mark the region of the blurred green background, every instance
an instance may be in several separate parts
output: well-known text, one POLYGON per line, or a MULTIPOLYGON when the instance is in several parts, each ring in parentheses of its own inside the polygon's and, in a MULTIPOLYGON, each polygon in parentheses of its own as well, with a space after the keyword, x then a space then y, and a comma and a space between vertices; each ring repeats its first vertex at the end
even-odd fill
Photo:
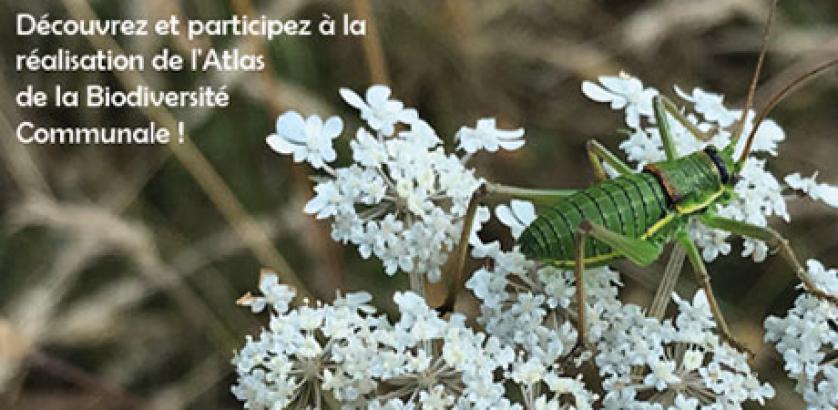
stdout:
MULTIPOLYGON (((407 287, 403 276, 388 278, 376 262, 360 260, 356 251, 330 242, 327 225, 300 213, 312 191, 307 169, 271 152, 263 142, 279 112, 292 108, 305 114, 342 115, 351 129, 359 124, 356 114, 340 101, 336 89, 345 86, 361 91, 374 82, 390 83, 396 96, 419 110, 452 148, 454 131, 483 117, 496 116, 502 128, 525 127, 528 145, 517 152, 478 157, 475 163, 481 175, 495 181, 531 187, 583 187, 594 180, 584 152, 584 141, 595 137, 616 151, 622 116, 581 96, 580 81, 625 70, 672 96, 671 84, 725 93, 729 105, 741 104, 754 66, 769 2, 764 0, 574 1, 408 1, 178 0, 5 2, 1 2, 3 75, 0 79, 0 216, 0 408, 239 408, 228 390, 235 377, 228 362, 247 334, 254 334, 266 319, 233 304, 239 295, 256 288, 259 269, 267 265, 297 276, 316 297, 331 300, 336 288, 370 290, 386 310, 392 290, 407 287), (238 48, 268 54, 270 65, 263 73, 143 74, 143 80, 156 89, 189 89, 204 85, 227 85, 233 99, 228 109, 153 112, 131 109, 19 109, 13 97, 26 83, 75 87, 94 82, 119 87, 124 80, 107 73, 17 73, 13 55, 37 48, 44 52, 63 46, 81 53, 103 45, 82 37, 15 37, 13 16, 20 11, 57 18, 168 18, 223 18, 234 14, 319 20, 323 13, 368 19, 370 34, 365 37, 280 37, 268 43, 259 38, 116 38, 121 48, 150 55, 167 46, 185 53, 192 47, 238 48), (14 128, 22 119, 53 126, 137 125, 169 115, 186 122, 193 146, 24 146, 14 138, 14 128)), ((794 299, 796 279, 776 257, 758 266, 739 256, 738 240, 731 255, 709 265, 716 290, 734 333, 758 354, 753 366, 778 389, 770 408, 801 408, 778 354, 761 342, 763 317, 784 312, 794 299)), ((778 175, 819 170, 822 182, 837 183, 838 75, 831 73, 784 101, 774 115, 789 137, 769 167, 778 175)), ((781 1, 756 105, 803 70, 838 54, 838 1, 781 1)), ((802 258, 817 257, 828 266, 838 266, 838 211, 802 200, 791 200, 792 225, 776 220, 773 226, 789 236, 802 258)), ((625 264, 625 296, 633 302, 648 305, 662 266, 640 269, 625 264)), ((684 273, 678 290, 685 295, 693 293, 692 275, 684 273)), ((348 139, 341 139, 338 152, 346 159, 348 139)))

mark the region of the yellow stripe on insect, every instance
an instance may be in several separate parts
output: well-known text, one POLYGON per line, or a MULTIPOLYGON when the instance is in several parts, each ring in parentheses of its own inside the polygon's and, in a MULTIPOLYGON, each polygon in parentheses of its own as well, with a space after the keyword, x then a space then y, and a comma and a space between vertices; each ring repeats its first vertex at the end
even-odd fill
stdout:
POLYGON ((724 188, 721 188, 710 196, 704 201, 700 203, 694 204, 687 206, 681 206, 678 204, 675 205, 676 211, 681 214, 690 214, 694 212, 705 208, 709 206, 714 203, 716 199, 724 193, 724 188))
POLYGON ((654 224, 642 235, 641 235, 640 239, 647 239, 659 230, 665 226, 675 217, 676 213, 669 213, 665 217, 658 221, 654 224))
MULTIPOLYGON (((583 260, 585 264, 594 264, 599 262, 603 262, 622 257, 622 255, 617 252, 612 252, 604 254, 585 258, 583 260)), ((550 260, 546 262, 553 266, 561 268, 571 268, 575 267, 576 261, 575 259, 571 260, 563 260, 550 260)))

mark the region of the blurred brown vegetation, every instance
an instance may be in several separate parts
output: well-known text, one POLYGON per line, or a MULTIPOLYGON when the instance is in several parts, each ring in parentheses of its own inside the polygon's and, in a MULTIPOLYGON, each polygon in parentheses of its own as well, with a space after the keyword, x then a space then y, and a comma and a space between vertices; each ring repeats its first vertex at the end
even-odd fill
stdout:
MULTIPOLYGON (((0 111, 0 215, 0 408, 237 408, 228 388, 233 380, 230 355, 264 320, 233 304, 238 295, 255 288, 260 266, 277 267, 286 278, 298 277, 315 296, 329 300, 337 289, 369 289, 387 309, 391 290, 406 286, 403 277, 386 278, 380 266, 328 241, 328 227, 299 212, 311 192, 306 170, 271 152, 264 143, 278 112, 287 109, 323 115, 340 114, 355 126, 354 113, 339 101, 337 87, 362 88, 388 78, 396 96, 413 106, 445 137, 450 148, 455 129, 484 116, 497 116, 503 126, 526 128, 528 144, 522 151, 477 158, 478 170, 489 179, 531 187, 581 187, 593 181, 583 146, 593 136, 616 150, 621 117, 604 106, 587 101, 578 90, 581 80, 624 70, 671 95, 671 84, 724 92, 729 104, 741 104, 755 62, 768 0, 586 1, 366 1, 145 0, 129 2, 66 0, 23 2, 5 0, 0 7, 4 22, 0 111), (316 19, 348 13, 369 18, 379 34, 360 38, 284 37, 265 44, 259 39, 196 39, 118 38, 119 46, 133 52, 154 53, 162 47, 236 47, 268 53, 271 63, 265 74, 143 74, 143 78, 117 78, 110 74, 16 74, 12 55, 32 49, 110 47, 112 39, 14 37, 12 15, 21 11, 58 18, 91 16, 154 18, 216 18, 237 14, 316 19), (24 109, 15 108, 13 96, 25 83, 79 85, 95 82, 116 86, 139 80, 159 89, 186 89, 207 84, 228 84, 233 96, 230 109, 177 111, 24 109), (59 126, 143 124, 150 118, 186 121, 193 145, 167 147, 23 146, 14 137, 14 126, 23 119, 59 126)), ((718 295, 735 333, 758 353, 755 366, 779 391, 770 408, 801 408, 775 352, 761 342, 761 322, 767 314, 784 312, 795 296, 795 278, 776 257, 761 265, 731 255, 710 265, 718 295)), ((779 175, 820 170, 821 180, 837 184, 838 77, 834 72, 786 100, 773 115, 787 131, 788 141, 770 167, 779 175)), ((781 2, 757 103, 803 70, 838 53, 838 2, 806 0, 781 2)), ((802 257, 819 257, 827 266, 838 266, 838 211, 797 199, 790 208, 793 224, 776 221, 775 226, 790 237, 802 257)), ((647 305, 655 288, 662 265, 645 270, 624 265, 626 297, 647 305)), ((686 295, 695 288, 691 275, 683 275, 678 289, 686 295)))

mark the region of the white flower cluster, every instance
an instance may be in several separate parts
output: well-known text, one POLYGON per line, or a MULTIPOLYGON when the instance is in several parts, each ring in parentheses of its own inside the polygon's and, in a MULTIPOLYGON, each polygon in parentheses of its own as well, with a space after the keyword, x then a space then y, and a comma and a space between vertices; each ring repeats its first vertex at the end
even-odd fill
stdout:
MULTIPOLYGON (((838 407, 838 307, 808 294, 804 294, 799 296, 785 318, 771 316, 765 320, 765 341, 774 343, 783 357, 785 368, 791 378, 797 381, 797 389, 811 409, 833 409, 838 407)), ((824 288, 834 294, 838 294, 838 270, 825 268, 819 261, 809 260, 807 264, 811 275, 828 286, 824 288)))
POLYGON ((798 173, 794 173, 786 176, 784 180, 792 189, 799 190, 815 200, 819 200, 833 207, 838 208, 838 187, 832 185, 816 182, 817 171, 810 177, 803 177, 798 173))
MULTIPOLYGON (((576 373, 581 362, 590 359, 590 352, 584 351, 580 356, 573 356, 577 339, 573 274, 547 266, 540 266, 528 261, 516 250, 505 252, 500 250, 497 242, 475 249, 475 256, 485 258, 491 263, 475 272, 466 285, 481 302, 481 312, 478 321, 488 332, 519 351, 519 364, 530 370, 529 382, 523 383, 518 376, 512 378, 522 387, 521 394, 527 399, 528 408, 541 408, 536 405, 546 387, 562 401, 562 405, 572 405, 576 408, 588 408, 600 397, 590 391, 581 379, 567 376, 576 373), (564 380, 564 388, 558 391, 551 380, 564 380)), ((604 268, 591 271, 585 276, 589 335, 591 340, 597 340, 606 326, 599 314, 617 302, 617 272, 604 268)), ((544 397, 548 402, 557 398, 544 397)))
MULTIPOLYGON (((577 341, 576 322, 575 286, 572 272, 559 270, 551 266, 539 265, 527 260, 518 250, 500 251, 497 241, 482 248, 476 248, 474 256, 485 258, 492 263, 475 271, 466 285, 481 302, 481 314, 478 320, 490 334, 514 345, 547 364, 558 361, 570 353, 577 341)), ((600 314, 619 304, 617 296, 619 277, 616 271, 606 268, 588 270, 584 276, 586 294, 587 320, 590 340, 597 340, 604 325, 600 314)))
POLYGON ((420 407, 429 409, 470 408, 524 409, 523 405, 514 403, 507 398, 504 382, 515 384, 523 391, 532 393, 532 386, 543 381, 550 393, 524 398, 528 408, 558 408, 559 403, 570 403, 577 408, 590 408, 594 397, 585 390, 580 380, 557 375, 535 361, 526 361, 496 337, 488 337, 465 326, 465 317, 456 314, 446 321, 426 305, 424 299, 412 292, 396 293, 394 299, 399 308, 400 319, 392 323, 368 304, 371 298, 367 293, 340 294, 331 305, 318 303, 315 307, 290 308, 294 294, 293 290, 277 283, 277 277, 269 273, 263 275, 260 286, 263 296, 246 295, 240 302, 257 312, 269 307, 271 324, 256 339, 248 337, 246 344, 233 360, 239 377, 231 392, 250 409, 275 409, 296 405, 321 408, 326 403, 335 403, 346 408, 414 409, 420 407))
MULTIPOLYGON (((594 101, 611 103, 612 109, 625 111, 626 124, 631 130, 630 136, 620 144, 630 160, 638 162, 638 170, 647 163, 665 160, 661 137, 655 122, 652 99, 660 93, 655 88, 644 88, 640 80, 625 74, 618 76, 605 76, 598 78, 601 85, 585 81, 582 86, 583 93, 594 101)), ((729 205, 717 206, 716 211, 719 215, 765 227, 769 216, 779 216, 788 222, 789 218, 782 193, 783 187, 775 177, 765 169, 766 161, 757 157, 764 153, 777 156, 777 144, 785 139, 783 129, 770 119, 763 122, 758 129, 751 154, 746 161, 735 189, 737 196, 729 205)), ((723 103, 723 96, 695 88, 689 94, 676 87, 675 91, 678 96, 690 104, 693 112, 684 111, 686 117, 696 129, 711 136, 707 143, 698 139, 682 124, 667 113, 677 151, 682 155, 690 154, 711 144, 720 149, 731 143, 734 124, 741 115, 741 110, 728 109, 723 103)), ((730 253, 729 233, 697 224, 691 228, 691 232, 706 261, 712 261, 720 254, 730 253)), ((768 247, 763 241, 746 238, 742 256, 752 256, 755 261, 763 261, 767 255, 768 247)), ((755 113, 750 111, 741 132, 740 144, 752 129, 755 113)))
POLYGON ((401 270, 408 273, 427 275, 430 280, 436 281, 451 249, 457 245, 469 199, 482 182, 465 164, 467 157, 481 149, 495 153, 499 148, 514 150, 523 146, 523 130, 499 130, 494 119, 480 119, 475 128, 463 127, 456 134, 463 156, 446 153, 437 134, 429 124, 418 117, 417 112, 390 98, 390 88, 375 84, 367 90, 365 100, 349 89, 341 89, 340 94, 347 103, 359 110, 370 129, 360 127, 350 142, 353 162, 348 166, 335 169, 327 164, 337 159, 331 142, 342 132, 342 122, 335 116, 323 122, 317 115, 305 119, 296 112, 284 113, 277 121, 277 132, 268 137, 267 143, 280 154, 292 154, 295 161, 308 161, 314 168, 324 169, 330 176, 320 179, 315 188, 316 195, 305 205, 305 212, 320 218, 333 218, 332 236, 336 241, 355 244, 364 258, 374 255, 382 261, 388 274, 401 270))
POLYGON ((604 316, 608 326, 603 332, 595 361, 603 378, 603 386, 607 392, 602 402, 606 408, 690 409, 703 408, 740 408, 745 401, 756 401, 761 404, 775 394, 769 383, 761 384, 749 366, 745 355, 721 341, 714 331, 715 324, 702 289, 695 294, 692 303, 673 296, 679 310, 674 322, 657 320, 645 316, 637 306, 627 305, 606 312, 604 316))

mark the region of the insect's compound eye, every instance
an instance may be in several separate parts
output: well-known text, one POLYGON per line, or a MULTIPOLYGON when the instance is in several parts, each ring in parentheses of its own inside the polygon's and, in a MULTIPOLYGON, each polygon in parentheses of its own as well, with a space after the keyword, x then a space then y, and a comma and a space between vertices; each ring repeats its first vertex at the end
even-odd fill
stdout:
POLYGON ((708 145, 704 150, 704 151, 713 163, 719 173, 721 180, 722 184, 735 183, 732 179, 731 170, 726 166, 724 161, 720 155, 717 149, 712 145, 708 145))

